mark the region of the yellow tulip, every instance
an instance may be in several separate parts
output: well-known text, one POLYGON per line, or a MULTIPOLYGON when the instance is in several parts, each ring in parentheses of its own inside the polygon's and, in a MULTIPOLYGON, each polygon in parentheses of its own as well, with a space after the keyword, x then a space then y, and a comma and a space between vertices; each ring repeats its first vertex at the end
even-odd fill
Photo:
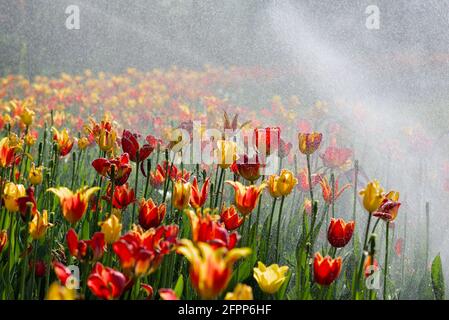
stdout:
POLYGON ((77 145, 78 143, 78 148, 81 150, 85 150, 89 144, 89 142, 88 138, 84 137, 82 137, 78 140, 77 145))
POLYGON ((26 106, 20 116, 21 121, 27 126, 31 125, 35 114, 36 113, 27 107, 26 106))
POLYGON ((47 229, 52 226, 52 224, 48 222, 48 215, 47 210, 44 210, 42 214, 42 215, 38 212, 34 215, 33 219, 29 222, 29 232, 31 236, 34 240, 40 239, 45 236, 47 229))
POLYGON ((279 267, 279 264, 273 264, 268 267, 266 267, 263 263, 259 261, 258 263, 258 267, 253 269, 254 273, 253 275, 259 286, 262 291, 269 294, 273 294, 277 292, 280 288, 284 282, 286 278, 286 274, 289 268, 286 266, 279 267))
POLYGON ((113 213, 110 217, 101 223, 101 232, 103 232, 105 237, 105 242, 109 244, 110 244, 118 240, 120 237, 122 226, 118 217, 114 214, 113 213))
POLYGON ((249 286, 244 284, 238 283, 235 288, 233 292, 228 292, 225 297, 225 300, 253 300, 253 295, 252 288, 249 286))
POLYGON ((27 133, 24 138, 24 141, 27 146, 33 146, 35 144, 36 140, 36 139, 31 133, 27 133))
POLYGON ((43 166, 40 166, 36 168, 34 163, 32 163, 29 174, 28 178, 31 184, 34 185, 38 185, 42 183, 43 179, 43 166))
POLYGON ((291 193, 294 187, 298 182, 291 171, 284 169, 283 168, 280 175, 273 175, 269 177, 268 184, 269 192, 272 197, 277 198, 281 196, 286 196, 291 193))
POLYGON ((19 209, 18 198, 26 196, 26 191, 24 185, 20 184, 16 184, 12 182, 7 182, 4 188, 3 197, 5 205, 6 208, 11 212, 17 212, 19 209))
POLYGON ((53 282, 55 283, 52 283, 48 290, 46 299, 49 300, 75 300, 75 291, 59 284, 57 282, 53 282))
POLYGON ((312 133, 299 133, 298 135, 299 145, 298 145, 300 152, 306 155, 309 155, 314 153, 319 147, 322 139, 322 134, 320 133, 314 132, 312 133))
POLYGON ((225 169, 229 168, 232 164, 234 162, 237 160, 237 146, 235 142, 231 141, 222 140, 218 140, 217 143, 217 147, 216 151, 217 161, 218 165, 223 169, 225 169))
POLYGON ((188 206, 191 194, 191 184, 188 182, 184 182, 180 179, 175 183, 173 188, 172 203, 175 208, 179 210, 183 210, 184 209, 188 206))
POLYGON ((384 199, 383 190, 380 186, 379 182, 376 180, 374 180, 369 182, 365 188, 366 189, 362 189, 359 193, 363 198, 363 205, 366 210, 370 213, 371 213, 378 209, 384 199))

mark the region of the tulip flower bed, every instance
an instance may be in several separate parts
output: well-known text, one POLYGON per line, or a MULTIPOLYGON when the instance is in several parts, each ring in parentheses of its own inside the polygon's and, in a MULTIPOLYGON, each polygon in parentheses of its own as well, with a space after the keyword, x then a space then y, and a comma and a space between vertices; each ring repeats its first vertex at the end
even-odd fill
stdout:
POLYGON ((440 257, 434 258, 430 271, 425 264, 411 279, 405 275, 422 262, 408 261, 403 253, 409 240, 400 237, 395 222, 400 210, 399 190, 384 190, 377 180, 366 179, 339 129, 325 130, 326 103, 318 102, 299 119, 296 113, 299 103, 298 97, 290 97, 285 105, 280 97, 272 98, 270 107, 256 110, 216 92, 229 92, 263 74, 263 70, 209 68, 202 71, 171 69, 142 73, 132 69, 121 75, 86 72, 79 76, 62 75, 58 78, 37 77, 33 83, 20 76, 6 76, 0 83, 1 130, 0 151, 0 293, 1 299, 223 299, 234 300, 267 299, 407 299, 410 289, 419 298, 444 299, 444 282, 440 257), (200 135, 200 151, 209 146, 213 162, 186 160, 184 146, 196 139, 200 135), (247 132, 251 138, 243 149, 224 133, 247 132), (215 128, 220 134, 212 139, 201 136, 209 128, 215 128), (274 171, 266 170, 276 156, 274 171), (175 135, 176 131, 187 132, 187 137, 175 135))

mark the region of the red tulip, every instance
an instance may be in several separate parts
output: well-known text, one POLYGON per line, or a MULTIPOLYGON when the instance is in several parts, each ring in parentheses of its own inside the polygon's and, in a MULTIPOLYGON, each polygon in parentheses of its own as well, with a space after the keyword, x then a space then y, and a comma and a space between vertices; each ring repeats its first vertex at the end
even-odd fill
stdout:
POLYGON ((198 186, 197 177, 194 177, 191 190, 190 205, 195 209, 199 208, 203 206, 207 199, 208 192, 209 178, 207 178, 202 187, 200 191, 198 186))
POLYGON ((176 181, 180 179, 187 181, 190 179, 190 173, 185 169, 181 172, 175 165, 168 162, 164 161, 162 165, 158 164, 156 170, 150 173, 150 180, 153 187, 160 187, 164 182, 168 175, 172 181, 176 181))
POLYGON ((246 155, 245 155, 236 161, 236 165, 238 172, 238 174, 244 178, 252 183, 258 179, 260 179, 259 178, 261 174, 261 166, 262 166, 257 156, 256 156, 251 159, 246 155))
POLYGON ((155 228, 159 226, 164 218, 166 213, 166 205, 163 203, 158 206, 154 203, 151 198, 146 201, 142 199, 139 206, 139 223, 143 229, 147 230, 151 228, 155 228))
POLYGON ((339 275, 341 270, 342 265, 342 261, 341 257, 334 259, 328 256, 323 258, 320 253, 316 253, 314 260, 314 278, 317 283, 321 285, 326 286, 330 285, 339 275))
POLYGON ((187 212, 191 223, 192 235, 192 240, 195 242, 204 242, 210 244, 214 248, 225 247, 229 250, 235 247, 240 237, 236 232, 228 233, 227 229, 221 224, 217 221, 212 218, 212 216, 207 213, 202 216, 199 209, 196 214, 192 209, 187 212))
MULTIPOLYGON (((129 183, 126 183, 120 186, 115 186, 114 195, 113 193, 112 203, 113 207, 119 209, 123 209, 125 208, 136 200, 135 195, 134 189, 129 187, 129 183)), ((110 201, 111 193, 111 184, 109 184, 107 189, 106 196, 106 200, 110 201)))
POLYGON ((162 261, 163 257, 167 254, 171 252, 176 242, 179 229, 175 224, 170 226, 161 226, 155 229, 150 229, 145 232, 138 228, 127 233, 112 245, 114 251, 119 258, 122 267, 126 273, 141 276, 149 274, 155 271, 162 261))
POLYGON ((121 296, 124 291, 126 287, 127 282, 127 278, 120 272, 108 267, 104 267, 101 263, 97 262, 87 280, 87 284, 92 293, 99 298, 108 300, 115 299, 121 296))
POLYGON ((237 211, 233 205, 226 209, 223 208, 223 209, 220 216, 221 220, 224 224, 227 230, 231 231, 236 229, 240 227, 243 223, 244 222, 244 218, 239 216, 238 212, 237 211))
POLYGON ((91 256, 93 260, 98 260, 102 257, 105 250, 105 241, 103 232, 98 232, 94 233, 91 240, 79 240, 76 233, 74 229, 70 229, 67 233, 66 238, 67 242, 67 246, 71 255, 75 257, 80 260, 84 260, 88 253, 88 249, 90 249, 91 256))
POLYGON ((144 161, 153 151, 157 146, 160 141, 151 135, 148 135, 145 139, 147 143, 140 147, 138 140, 140 137, 140 135, 136 133, 132 133, 128 130, 124 130, 122 136, 121 143, 123 152, 128 153, 130 157, 131 161, 136 162, 137 160, 140 162, 144 161), (139 159, 137 159, 137 151, 139 154, 139 159))
POLYGON ((92 165, 99 174, 112 180, 112 171, 113 169, 114 181, 115 185, 123 185, 128 179, 131 172, 131 166, 129 162, 129 156, 126 152, 119 157, 110 159, 102 158, 95 159, 92 163, 92 165))
POLYGON ((334 247, 339 248, 344 247, 351 240, 353 233, 355 224, 354 221, 350 221, 347 223, 342 219, 331 218, 330 224, 328 230, 328 235, 327 233, 329 243, 334 247))
POLYGON ((70 270, 70 269, 60 262, 56 261, 54 261, 53 264, 53 268, 55 273, 61 284, 61 285, 65 285, 67 280, 72 274, 70 270))

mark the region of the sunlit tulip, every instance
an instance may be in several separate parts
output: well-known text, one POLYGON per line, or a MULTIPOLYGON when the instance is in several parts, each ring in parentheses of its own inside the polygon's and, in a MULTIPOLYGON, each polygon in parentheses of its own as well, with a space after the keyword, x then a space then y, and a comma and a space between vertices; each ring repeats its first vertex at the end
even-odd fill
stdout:
POLYGON ((239 212, 244 215, 247 215, 252 212, 257 204, 260 195, 262 191, 266 186, 265 182, 258 186, 253 185, 249 186, 244 186, 240 182, 228 181, 225 182, 229 184, 234 188, 235 194, 235 205, 239 212))
POLYGON ((120 156, 115 158, 108 159, 104 158, 100 158, 96 159, 92 162, 92 165, 99 174, 110 179, 114 179, 115 185, 123 185, 128 179, 132 169, 129 160, 129 156, 126 152, 120 156))
POLYGON ((115 130, 113 129, 111 125, 107 126, 104 126, 100 128, 98 135, 96 135, 96 141, 98 145, 101 150, 108 153, 112 151, 116 145, 117 139, 117 134, 115 130))
POLYGON ((79 150, 84 150, 88 147, 90 143, 88 138, 86 137, 82 137, 78 139, 77 143, 79 150))
POLYGON ((44 210, 42 214, 38 212, 35 213, 33 218, 29 223, 29 233, 34 240, 40 239, 44 237, 48 228, 54 225, 48 222, 48 215, 47 210, 44 210))
POLYGON ((60 156, 63 157, 67 155, 72 149, 74 143, 74 139, 70 137, 69 136, 67 129, 65 127, 62 131, 58 131, 56 128, 52 128, 53 135, 53 139, 56 143, 57 144, 60 156))
POLYGON ((173 190, 172 200, 172 204, 176 209, 181 210, 185 209, 189 204, 190 199, 191 195, 191 184, 180 179, 174 183, 173 190))
POLYGON ((142 228, 146 230, 158 227, 162 222, 165 216, 166 212, 166 207, 165 202, 159 205, 155 204, 151 198, 147 200, 143 199, 142 198, 139 204, 139 223, 142 228))
POLYGON ((2 230, 0 233, 0 255, 3 250, 3 249, 6 245, 8 241, 8 234, 7 230, 2 230))
POLYGON ((124 130, 122 136, 121 140, 122 148, 123 152, 128 153, 131 161, 136 162, 137 160, 140 162, 144 161, 153 151, 157 146, 160 141, 149 134, 145 139, 147 143, 146 143, 141 146, 138 141, 140 135, 136 133, 133 133, 128 130, 124 130), (137 151, 139 155, 139 159, 137 159, 137 151))
POLYGON ((243 223, 244 222, 244 218, 239 216, 239 214, 233 205, 232 205, 228 208, 223 208, 221 213, 220 216, 221 221, 223 222, 227 230, 231 231, 236 229, 240 227, 243 223))
POLYGON ((229 250, 223 247, 214 249, 211 245, 203 242, 199 242, 196 247, 189 239, 181 239, 176 253, 183 254, 190 263, 190 277, 193 286, 202 298, 207 299, 212 299, 218 296, 227 286, 231 278, 233 269, 233 264, 239 259, 249 255, 252 251, 248 248, 236 248, 229 250))
POLYGON ((119 239, 121 234, 122 226, 119 219, 116 215, 112 214, 111 214, 108 219, 104 220, 106 221, 101 222, 101 231, 104 235, 105 241, 107 244, 111 244, 119 239))
POLYGON ((37 139, 37 137, 30 132, 29 132, 25 135, 24 140, 25 144, 30 147, 34 145, 37 139))
POLYGON ((352 150, 348 148, 340 148, 331 146, 327 148, 326 148, 323 154, 320 155, 324 165, 329 168, 333 168, 333 169, 341 167, 346 164, 349 159, 352 155, 352 150))
POLYGON ((76 297, 75 290, 67 288, 66 286, 58 284, 59 283, 55 282, 51 284, 49 288, 46 296, 46 300, 75 300, 76 297))
POLYGON ((371 213, 377 210, 382 203, 382 202, 384 198, 383 194, 383 190, 380 186, 379 182, 377 180, 373 180, 368 183, 366 187, 359 192, 363 199, 363 205, 366 210, 370 213, 371 213))
POLYGON ((38 185, 42 183, 43 179, 43 166, 36 167, 34 163, 32 163, 29 174, 28 178, 29 180, 32 185, 38 185))
POLYGON ((209 178, 206 179, 201 189, 200 190, 198 185, 197 178, 197 177, 194 177, 191 190, 190 205, 195 209, 199 208, 203 206, 207 199, 208 192, 209 178))
POLYGON ((334 183, 334 187, 335 195, 333 195, 332 188, 332 187, 329 183, 326 177, 322 177, 320 181, 320 187, 321 185, 323 199, 327 204, 331 204, 339 198, 345 190, 349 188, 352 185, 348 184, 344 185, 340 190, 339 186, 339 181, 337 178, 334 183))
POLYGON ((180 170, 173 164, 168 162, 164 161, 162 165, 158 163, 156 170, 150 173, 150 180, 153 187, 159 187, 163 185, 167 176, 174 181, 181 179, 187 182, 190 178, 190 173, 186 169, 180 170))
POLYGON ((87 284, 89 288, 95 296, 101 299, 112 300, 120 297, 124 291, 126 287, 127 282, 127 278, 120 272, 108 267, 104 267, 101 263, 97 262, 87 280, 87 284))
POLYGON ((344 247, 351 240, 353 233, 355 225, 354 221, 350 221, 346 223, 343 219, 339 219, 331 218, 330 224, 328 230, 327 235, 329 243, 334 247, 339 248, 344 247))
POLYGON ((20 116, 20 118, 23 124, 27 126, 31 125, 34 119, 35 114, 36 113, 27 107, 25 107, 20 116))
POLYGON ((62 213, 64 217, 69 223, 73 224, 79 221, 85 213, 87 209, 89 198, 96 192, 101 189, 98 187, 94 187, 90 188, 86 186, 77 190, 75 193, 66 187, 52 188, 46 190, 55 194, 59 199, 62 210, 62 213))
POLYGON ((330 285, 339 275, 341 270, 342 265, 342 261, 341 257, 334 259, 328 256, 323 258, 319 252, 315 254, 314 261, 314 276, 315 282, 321 285, 326 286, 330 285))
POLYGON ((26 196, 26 192, 25 187, 21 184, 16 184, 12 182, 7 182, 4 188, 3 194, 3 198, 5 206, 10 212, 15 212, 19 211, 19 206, 18 199, 22 197, 26 196))
POLYGON ((228 249, 234 248, 237 243, 239 239, 237 232, 228 233, 227 229, 218 221, 218 217, 214 217, 209 214, 209 210, 205 210, 205 212, 201 213, 201 210, 197 210, 196 212, 192 210, 188 210, 187 213, 191 224, 192 236, 192 240, 195 242, 204 242, 208 243, 213 247, 225 247, 228 249))
POLYGON ((105 235, 101 232, 95 232, 90 240, 78 240, 78 237, 74 229, 69 229, 66 235, 67 247, 69 250, 70 254, 80 260, 84 260, 86 258, 90 258, 93 260, 98 260, 102 257, 106 247, 105 244, 105 235), (89 257, 87 256, 89 253, 89 257))
POLYGON ((238 283, 235 288, 233 292, 228 292, 225 297, 225 300, 253 300, 253 295, 252 288, 246 284, 238 283))
POLYGON ((268 191, 272 197, 276 198, 290 194, 294 187, 297 183, 297 179, 294 176, 292 172, 286 169, 282 169, 280 175, 271 175, 268 180, 268 191))
POLYGON ((152 228, 144 232, 141 228, 136 228, 128 232, 112 245, 114 251, 119 258, 122 269, 128 274, 138 276, 136 277, 147 275, 153 273, 161 263, 164 256, 170 253, 177 241, 177 237, 179 230, 178 226, 174 225, 168 226, 160 226, 156 229, 152 228))
MULTIPOLYGON (((123 209, 135 201, 136 201, 135 197, 135 193, 133 188, 130 188, 128 183, 126 183, 122 185, 115 186, 114 195, 113 193, 112 203, 113 207, 119 209, 123 209)), ((110 201, 111 188, 111 184, 108 185, 107 194, 107 200, 110 201)))
POLYGON ((8 137, 5 137, 0 140, 0 167, 4 168, 9 167, 13 164, 16 159, 15 153, 17 148, 16 146, 11 146, 10 141, 8 137))
POLYGON ((230 167, 232 163, 233 163, 238 159, 237 154, 237 147, 236 143, 232 141, 222 140, 218 140, 217 143, 216 155, 217 159, 217 163, 222 169, 226 169, 230 167))
POLYGON ((299 133, 298 135, 299 147, 300 152, 306 155, 310 155, 314 153, 319 147, 321 143, 322 138, 322 134, 320 133, 314 132, 312 133, 299 133))
POLYGON ((281 267, 277 264, 273 264, 267 267, 263 263, 259 261, 257 267, 253 268, 254 273, 253 276, 262 291, 269 294, 273 294, 277 292, 280 288, 284 282, 286 278, 286 274, 288 271, 288 266, 283 266, 281 267))

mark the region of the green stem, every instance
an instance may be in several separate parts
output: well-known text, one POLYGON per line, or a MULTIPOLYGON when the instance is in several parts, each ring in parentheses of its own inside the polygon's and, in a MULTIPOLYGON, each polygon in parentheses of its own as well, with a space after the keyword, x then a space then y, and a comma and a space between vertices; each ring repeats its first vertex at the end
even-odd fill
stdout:
POLYGON ((264 258, 266 259, 268 255, 268 247, 269 249, 268 243, 270 242, 271 236, 272 222, 274 213, 277 200, 277 198, 274 198, 273 201, 272 207, 269 220, 268 231, 268 242, 266 245, 265 253, 264 254, 264 258))
POLYGON ((281 218, 282 213, 285 197, 286 196, 282 196, 278 216, 277 237, 276 235, 276 251, 275 253, 276 261, 279 262, 279 242, 280 236, 281 218))
POLYGON ((386 225, 386 242, 385 253, 384 272, 384 281, 383 296, 384 300, 387 300, 387 282, 388 268, 388 264, 389 244, 389 223, 391 222, 387 222, 386 225))

